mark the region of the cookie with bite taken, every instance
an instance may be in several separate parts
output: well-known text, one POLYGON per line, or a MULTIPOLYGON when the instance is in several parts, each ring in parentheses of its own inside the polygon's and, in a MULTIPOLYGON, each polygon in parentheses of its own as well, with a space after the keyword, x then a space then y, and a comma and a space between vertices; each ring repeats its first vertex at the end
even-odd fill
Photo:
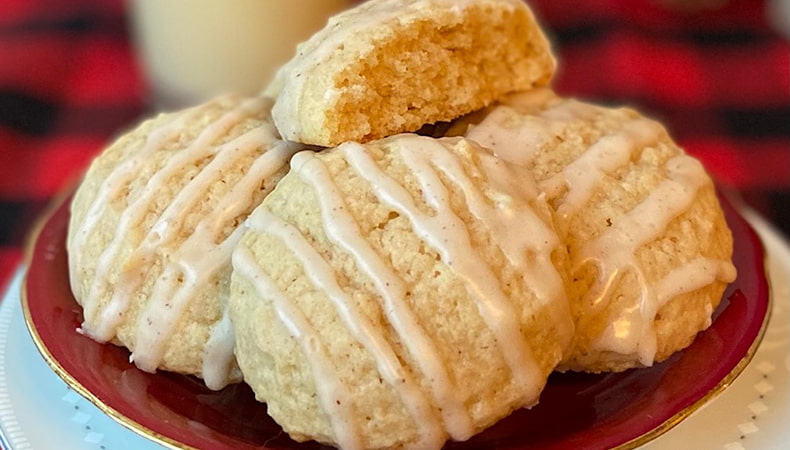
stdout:
POLYGON ((450 120, 488 105, 506 93, 547 84, 553 75, 555 63, 548 43, 527 5, 521 0, 370 0, 331 18, 325 28, 300 45, 294 58, 281 68, 266 93, 277 98, 272 116, 284 138, 309 144, 331 147, 347 141, 364 142, 404 132, 416 131, 426 124, 450 120))

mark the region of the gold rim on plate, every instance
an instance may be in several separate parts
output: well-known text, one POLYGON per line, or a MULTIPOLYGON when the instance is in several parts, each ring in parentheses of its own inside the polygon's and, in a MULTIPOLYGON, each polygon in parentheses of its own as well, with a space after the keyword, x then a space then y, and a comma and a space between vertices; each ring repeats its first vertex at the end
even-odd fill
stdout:
MULTIPOLYGON (((131 419, 111 406, 103 402, 63 367, 51 353, 40 337, 31 317, 27 294, 27 278, 35 247, 42 230, 56 212, 70 196, 70 190, 66 190, 55 198, 36 222, 25 244, 24 263, 27 268, 21 284, 21 303, 26 326, 36 347, 55 374, 65 382, 67 386, 84 397, 101 411, 126 428, 145 438, 173 450, 198 450, 198 449, 163 435, 131 419)), ((722 378, 717 385, 696 401, 676 413, 654 428, 631 440, 614 447, 613 450, 631 450, 646 444, 669 431, 724 391, 741 375, 753 358, 762 341, 771 318, 774 295, 768 271, 764 269, 768 289, 766 311, 760 329, 745 354, 727 375, 722 378)), ((761 238, 757 236, 758 241, 766 252, 761 238)), ((767 253, 762 256, 767 268, 767 253)), ((741 219, 746 223, 746 219, 741 219)))
POLYGON ((42 230, 56 212, 71 195, 72 190, 66 189, 54 198, 35 222, 30 233, 26 239, 23 260, 26 267, 24 275, 21 281, 20 294, 21 303, 25 324, 35 346, 47 364, 59 378, 65 382, 67 386, 85 398, 102 412, 121 425, 141 436, 161 445, 173 450, 200 450, 169 438, 133 420, 101 400, 62 367, 43 342, 32 320, 27 293, 27 282, 28 272, 33 256, 35 247, 42 230))

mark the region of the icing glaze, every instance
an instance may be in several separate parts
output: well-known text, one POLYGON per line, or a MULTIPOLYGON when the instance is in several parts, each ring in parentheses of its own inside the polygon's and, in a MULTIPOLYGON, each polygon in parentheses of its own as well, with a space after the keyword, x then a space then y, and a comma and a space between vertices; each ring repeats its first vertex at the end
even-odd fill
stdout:
MULTIPOLYGON (((293 166, 303 180, 317 192, 321 192, 319 199, 325 229, 329 238, 353 256, 357 265, 374 283, 384 302, 384 311, 398 335, 406 337, 403 342, 412 356, 430 381, 436 404, 440 405, 441 413, 448 432, 455 440, 467 440, 474 431, 469 415, 455 394, 457 388, 450 379, 442 360, 428 336, 406 304, 406 288, 403 281, 375 251, 362 235, 352 216, 347 210, 340 193, 332 181, 325 164, 311 152, 300 152, 293 159, 293 166)), ((411 414, 419 419, 418 423, 425 425, 424 432, 434 433, 440 425, 432 412, 427 410, 426 402, 410 377, 406 377, 393 352, 387 348, 382 336, 377 336, 381 350, 372 354, 383 354, 389 360, 388 367, 379 364, 379 371, 385 375, 390 386, 398 386, 398 379, 408 380, 408 385, 404 382, 405 405, 415 407, 419 404, 420 410, 411 414)), ((375 327, 371 326, 370 333, 376 333, 375 327)))
MULTIPOLYGON (((479 312, 496 339, 498 347, 511 371, 523 405, 534 404, 545 381, 544 368, 539 367, 523 334, 512 302, 504 293, 495 274, 471 243, 468 226, 453 211, 450 205, 449 188, 462 191, 471 213, 488 227, 492 241, 515 267, 523 272, 538 301, 553 312, 557 331, 569 341, 573 327, 560 276, 552 263, 551 255, 560 243, 552 230, 531 207, 528 200, 538 198, 537 188, 526 183, 506 164, 479 150, 482 167, 488 177, 505 188, 501 195, 514 195, 509 201, 493 204, 469 176, 448 146, 457 143, 457 139, 435 140, 414 135, 400 135, 389 141, 395 144, 387 151, 396 152, 419 182, 423 199, 433 210, 433 214, 422 213, 410 193, 369 155, 365 146, 349 142, 331 151, 339 152, 353 171, 366 181, 380 202, 408 218, 415 233, 439 253, 441 259, 464 283, 479 312), (439 176, 439 172, 447 178, 447 184, 439 176), (519 232, 527 227, 532 233, 519 232)), ((424 391, 402 366, 380 329, 355 307, 338 283, 333 268, 298 230, 270 213, 264 204, 249 217, 248 226, 251 230, 276 236, 299 261, 312 284, 327 295, 348 330, 370 353, 384 379, 395 391, 422 433, 414 448, 438 448, 446 440, 445 431, 455 440, 466 440, 474 433, 474 427, 469 412, 456 394, 461 387, 454 385, 445 363, 405 300, 406 290, 404 281, 362 235, 325 163, 313 151, 303 151, 292 157, 291 170, 317 193, 324 231, 329 239, 354 258, 357 267, 371 279, 381 299, 383 312, 416 365, 429 382, 424 391)), ((253 262, 246 257, 233 259, 239 273, 248 273, 253 262)), ((323 375, 313 373, 317 386, 325 382, 323 375)), ((306 352, 312 368, 318 356, 306 352)), ((313 333, 307 323, 301 333, 313 333)), ((278 310, 278 318, 286 314, 285 310, 278 310)), ((324 409, 330 415, 334 409, 324 409)))
MULTIPOLYGON (((257 210, 249 222, 250 229, 264 233, 269 233, 283 241, 304 267, 304 271, 314 285, 329 298, 349 332, 369 351, 376 361, 379 372, 386 382, 398 390, 401 395, 404 407, 410 410, 425 436, 419 447, 433 447, 444 440, 433 410, 422 394, 415 380, 402 366, 392 348, 386 340, 377 325, 360 312, 343 289, 339 286, 333 269, 300 233, 295 227, 282 221, 262 207, 257 210)), ((325 382, 319 374, 314 376, 317 386, 325 382)))
MULTIPOLYGON (((584 264, 593 263, 599 268, 599 279, 586 295, 594 311, 603 308, 614 280, 628 272, 635 274, 641 288, 641 297, 634 307, 624 311, 607 327, 593 347, 598 350, 637 355, 642 365, 652 365, 656 351, 656 336, 653 323, 659 309, 671 298, 706 286, 716 281, 729 282, 735 279, 735 269, 730 260, 705 258, 682 264, 659 282, 648 282, 636 258, 636 250, 662 235, 671 221, 691 208, 699 189, 712 183, 700 163, 678 149, 677 154, 663 166, 667 178, 632 210, 617 219, 598 236, 586 243, 572 255, 572 271, 578 271, 584 264)), ((603 107, 558 97, 547 88, 511 95, 500 104, 471 119, 473 123, 456 125, 456 131, 492 150, 497 156, 517 164, 530 167, 557 145, 559 136, 573 123, 590 122, 608 112, 603 107)), ((573 218, 590 200, 604 177, 631 163, 642 149, 670 141, 666 131, 659 123, 631 113, 616 129, 608 131, 562 168, 538 182, 540 188, 551 201, 555 201, 559 228, 562 234, 570 233, 573 218)))
MULTIPOLYGON (((233 127, 250 117, 267 116, 272 101, 263 97, 246 99, 206 126, 193 141, 185 144, 153 174, 119 216, 114 236, 99 255, 90 288, 82 300, 85 318, 80 331, 102 343, 113 339, 119 326, 127 320, 126 311, 146 279, 146 271, 157 258, 163 258, 160 276, 154 282, 148 299, 139 315, 130 359, 143 370, 154 371, 161 363, 169 339, 194 298, 207 284, 229 273, 231 252, 241 235, 238 229, 225 236, 227 228, 239 216, 252 209, 253 192, 260 188, 262 181, 279 171, 298 147, 278 139, 276 131, 271 123, 256 127, 222 144, 216 144, 233 127), (186 237, 184 226, 196 204, 202 200, 213 184, 223 182, 223 172, 238 164, 239 158, 255 158, 245 173, 204 216, 186 237), (150 210, 149 206, 169 180, 183 169, 207 158, 212 158, 172 199, 147 230, 139 229, 150 210), (125 269, 113 280, 110 276, 110 268, 117 266, 119 260, 123 260, 125 269), (128 240, 139 235, 139 241, 129 249, 128 240)), ((188 110, 151 130, 142 146, 114 168, 103 181, 83 220, 75 226, 69 252, 76 267, 80 264, 80 249, 97 229, 100 218, 110 204, 121 204, 131 181, 139 176, 145 161, 158 151, 177 142, 184 128, 200 117, 201 107, 188 110)), ((208 387, 219 389, 227 383, 233 360, 233 334, 227 318, 222 317, 211 330, 209 341, 204 349, 202 376, 208 387)), ((217 299, 225 315, 225 299, 217 299)))
MULTIPOLYGON (((340 380, 335 369, 328 356, 325 346, 303 313, 295 306, 290 298, 278 289, 274 281, 264 273, 247 248, 239 246, 233 257, 233 263, 239 275, 250 281, 261 297, 271 302, 281 322, 298 341, 305 355, 316 380, 316 389, 321 407, 331 424, 338 444, 343 448, 354 449, 362 449, 358 424, 351 413, 353 409, 342 406, 350 403, 348 387, 340 380)), ((295 231, 282 222, 270 221, 268 229, 287 236, 295 231)), ((256 213, 260 212, 259 217, 265 218, 271 215, 264 209, 258 209, 256 213)))
MULTIPOLYGON (((626 311, 608 326, 595 346, 599 349, 616 351, 623 354, 636 353, 642 365, 652 365, 656 352, 655 317, 662 304, 657 287, 648 281, 635 257, 637 249, 662 235, 670 221, 689 209, 699 189, 709 181, 700 163, 687 155, 679 155, 667 162, 668 178, 652 190, 645 200, 617 219, 601 234, 583 246, 577 254, 572 256, 572 267, 580 267, 588 261, 598 265, 601 276, 589 292, 594 310, 602 307, 607 294, 607 287, 611 285, 615 278, 629 271, 635 274, 641 286, 641 297, 637 308, 626 311)), ((700 273, 706 266, 694 264, 683 265, 685 272, 673 272, 672 281, 684 285, 702 287, 697 280, 708 279, 709 270, 700 273)), ((715 270, 715 278, 730 281, 729 275, 734 274, 734 267, 730 261, 719 261, 721 270, 715 270)))
MULTIPOLYGON (((491 268, 481 260, 471 243, 468 228, 451 209, 447 189, 438 176, 437 169, 452 177, 464 177, 459 166, 455 166, 445 147, 430 138, 411 137, 396 148, 419 181, 425 201, 434 208, 435 214, 430 216, 420 212, 406 189, 382 170, 365 151, 363 146, 353 143, 345 144, 338 148, 343 151, 347 160, 360 176, 368 181, 379 200, 410 220, 415 233, 439 253, 443 262, 452 268, 453 272, 464 281, 470 294, 476 301, 481 315, 494 335, 518 385, 523 388, 523 405, 529 405, 537 400, 543 381, 529 346, 520 332, 520 325, 512 305, 503 292, 491 268)), ((502 214, 513 218, 522 227, 540 229, 544 224, 538 220, 530 208, 514 209, 502 214)), ((507 255, 516 253, 506 249, 513 243, 500 240, 501 236, 491 233, 496 244, 507 255)), ((536 285, 549 284, 559 281, 558 277, 534 281, 536 285)), ((534 289, 541 292, 553 291, 551 286, 534 289)), ((474 184, 468 180, 460 188, 470 188, 474 184)), ((562 287, 558 286, 555 291, 562 292, 562 287)), ((556 303, 562 302, 550 299, 556 303)))

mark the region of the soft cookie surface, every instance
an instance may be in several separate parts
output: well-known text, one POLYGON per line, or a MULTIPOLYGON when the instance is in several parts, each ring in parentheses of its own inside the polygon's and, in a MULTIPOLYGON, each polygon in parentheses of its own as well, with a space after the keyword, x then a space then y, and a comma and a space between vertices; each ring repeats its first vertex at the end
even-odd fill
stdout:
POLYGON ((534 404, 573 332, 561 274, 566 255, 553 229, 551 215, 524 170, 497 159, 467 140, 438 140, 406 134, 363 145, 350 143, 322 153, 302 152, 293 157, 292 170, 248 220, 248 230, 233 255, 231 315, 237 338, 237 357, 246 379, 260 400, 266 401, 270 415, 295 439, 324 441, 346 448, 438 448, 449 438, 463 441, 515 409, 534 404))
POLYGON ((272 100, 262 97, 248 98, 224 97, 200 106, 175 113, 164 114, 147 121, 114 142, 91 165, 73 199, 67 243, 72 290, 85 311, 81 332, 101 342, 111 341, 129 348, 136 366, 148 371, 163 369, 201 376, 212 389, 241 378, 233 356, 233 336, 225 313, 230 271, 230 252, 240 236, 238 226, 287 171, 287 160, 299 147, 279 139, 269 116, 272 100))
POLYGON ((689 345, 698 332, 708 327, 727 283, 733 280, 736 272, 731 262, 732 238, 716 196, 714 185, 699 162, 682 152, 661 125, 628 108, 609 108, 558 97, 547 88, 508 96, 499 104, 458 121, 448 134, 462 134, 493 151, 498 157, 529 168, 556 213, 557 227, 569 250, 573 276, 569 292, 576 322, 576 334, 571 352, 565 356, 562 367, 590 371, 618 370, 650 365, 689 345))

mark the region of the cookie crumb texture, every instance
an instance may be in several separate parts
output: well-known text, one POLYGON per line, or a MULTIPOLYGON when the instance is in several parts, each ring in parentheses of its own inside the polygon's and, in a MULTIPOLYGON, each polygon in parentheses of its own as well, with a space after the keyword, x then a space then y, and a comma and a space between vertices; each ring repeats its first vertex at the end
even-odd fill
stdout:
POLYGON ((448 0, 378 1, 374 0, 332 18, 327 27, 298 48, 297 56, 281 70, 271 88, 278 96, 273 112, 275 123, 285 138, 315 145, 334 146, 347 141, 364 142, 403 132, 416 131, 426 124, 450 120, 488 105, 503 94, 548 83, 556 66, 548 42, 524 2, 512 0, 469 0, 452 2, 448 0))
POLYGON ((524 170, 502 162, 470 142, 402 135, 364 145, 350 143, 322 153, 303 152, 293 157, 292 170, 249 218, 249 229, 234 252, 231 291, 231 316, 237 336, 237 356, 246 381, 267 405, 269 414, 296 440, 312 439, 346 448, 438 448, 448 439, 465 440, 518 408, 533 405, 573 333, 561 272, 567 261, 552 226, 548 207, 531 188, 524 170))
POLYGON ((735 279, 735 269, 731 261, 733 242, 712 182, 700 163, 677 146, 662 125, 628 108, 610 108, 558 97, 547 88, 506 96, 497 105, 456 121, 448 134, 461 134, 492 150, 498 157, 529 168, 556 214, 557 231, 568 248, 573 278, 568 290, 576 322, 575 342, 558 368, 596 372, 650 366, 691 344, 698 332, 706 329, 728 283, 735 279))

